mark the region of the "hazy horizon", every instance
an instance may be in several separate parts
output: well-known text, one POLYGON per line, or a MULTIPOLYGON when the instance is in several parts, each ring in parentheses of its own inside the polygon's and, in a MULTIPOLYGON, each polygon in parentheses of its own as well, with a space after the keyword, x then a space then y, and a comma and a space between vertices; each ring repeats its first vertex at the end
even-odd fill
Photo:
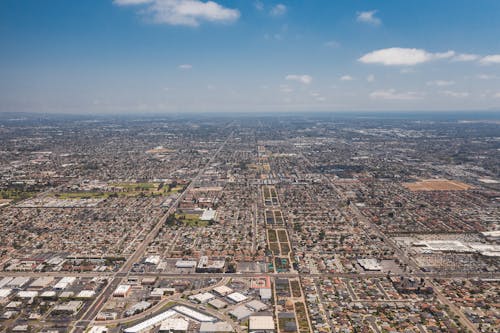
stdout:
POLYGON ((223 112, 229 113, 264 112, 351 112, 436 111, 464 111, 473 110, 498 112, 500 108, 500 47, 498 41, 500 2, 491 0, 473 1, 461 0, 405 2, 397 1, 295 1, 291 2, 265 1, 140 0, 64 1, 4 0, 0 4, 0 40, 2 47, 0 58, 0 112, 29 112, 83 114, 99 114, 223 112))

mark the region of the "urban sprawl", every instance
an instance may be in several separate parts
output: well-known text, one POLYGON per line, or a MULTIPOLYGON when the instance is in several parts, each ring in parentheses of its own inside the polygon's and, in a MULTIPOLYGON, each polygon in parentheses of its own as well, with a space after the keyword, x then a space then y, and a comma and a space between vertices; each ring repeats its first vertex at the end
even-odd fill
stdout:
POLYGON ((500 122, 493 120, 430 119, 399 116, 381 118, 340 114, 244 116, 89 117, 14 115, 4 114, 0 120, 0 332, 88 332, 92 333, 193 332, 377 332, 500 332, 500 122))

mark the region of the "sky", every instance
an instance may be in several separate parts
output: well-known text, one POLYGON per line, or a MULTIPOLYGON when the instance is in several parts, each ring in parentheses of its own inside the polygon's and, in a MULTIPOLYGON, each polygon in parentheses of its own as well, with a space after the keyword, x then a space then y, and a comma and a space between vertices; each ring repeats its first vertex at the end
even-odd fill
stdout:
POLYGON ((1 0, 0 5, 0 112, 89 113, 249 112, 302 111, 386 111, 500 110, 500 0, 426 0, 412 1, 390 0, 297 0, 288 1, 212 0, 1 0))

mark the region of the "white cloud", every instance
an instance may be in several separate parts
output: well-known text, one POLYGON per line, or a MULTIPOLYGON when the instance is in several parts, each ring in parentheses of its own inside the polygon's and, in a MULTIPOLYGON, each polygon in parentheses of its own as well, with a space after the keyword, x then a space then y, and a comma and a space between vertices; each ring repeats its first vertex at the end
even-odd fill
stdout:
POLYGON ((495 79, 496 77, 495 75, 487 74, 478 74, 476 77, 479 79, 484 80, 488 80, 495 79))
POLYGON ((469 96, 469 93, 467 92, 460 92, 452 91, 446 90, 448 91, 443 91, 442 94, 446 96, 457 98, 464 98, 469 96))
POLYGON ((367 76, 366 79, 367 82, 374 82, 375 80, 375 76, 372 74, 371 74, 367 76))
POLYGON ((202 21, 217 22, 235 22, 240 16, 240 12, 236 9, 227 8, 213 1, 209 1, 205 2, 200 0, 115 0, 114 3, 121 6, 144 5, 147 7, 141 6, 140 13, 144 15, 156 23, 162 24, 190 26, 195 27, 200 25, 202 21))
POLYGON ((500 92, 498 92, 494 94, 493 97, 494 98, 499 98, 500 100, 500 92))
POLYGON ((136 5, 150 3, 154 1, 152 0, 114 0, 114 3, 118 5, 136 5))
POLYGON ((344 75, 340 77, 340 80, 343 81, 352 81, 355 79, 352 76, 348 75, 344 75))
POLYGON ((371 93, 370 94, 370 98, 374 99, 393 100, 413 100, 420 99, 422 95, 415 92, 398 92, 394 89, 389 89, 387 90, 378 90, 371 93))
POLYGON ((287 7, 283 4, 278 4, 273 7, 272 7, 270 11, 270 15, 275 16, 280 16, 284 15, 287 11, 287 7))
POLYGON ((254 2, 254 6, 257 10, 262 11, 264 9, 264 5, 263 2, 257 0, 257 1, 254 2))
POLYGON ((475 54, 457 54, 452 58, 452 62, 453 61, 461 62, 474 61, 480 58, 480 56, 475 54))
POLYGON ((312 81, 312 77, 309 75, 305 74, 301 75, 291 74, 285 77, 286 80, 295 81, 300 82, 307 85, 311 83, 312 81))
POLYGON ((185 70, 189 70, 193 68, 194 67, 190 64, 182 64, 177 67, 180 69, 185 70))
POLYGON ((394 48, 379 49, 366 54, 358 59, 360 62, 368 64, 382 64, 388 66, 412 66, 434 60, 450 58, 454 56, 455 52, 453 51, 449 51, 442 53, 431 53, 422 49, 392 47, 394 48))
POLYGON ((440 80, 436 80, 432 81, 428 81, 426 84, 429 86, 436 86, 441 87, 454 85, 455 83, 454 81, 440 80))
POLYGON ((400 71, 401 74, 411 74, 416 72, 415 69, 411 68, 402 68, 400 71))
POLYGON ((294 92, 292 91, 294 90, 287 85, 286 85, 282 84, 284 85, 280 85, 280 91, 284 93, 289 93, 294 92))
POLYGON ((380 19, 374 15, 379 11, 375 10, 372 11, 359 12, 358 11, 356 20, 359 22, 366 23, 378 26, 382 23, 380 19))
POLYGON ((445 52, 439 53, 435 53, 431 54, 433 59, 446 59, 451 58, 455 56, 455 51, 450 50, 445 52))
POLYGON ((500 54, 495 54, 497 55, 490 55, 483 57, 480 61, 481 64, 489 65, 490 64, 500 64, 500 54))
POLYGON ((324 43, 324 45, 325 47, 334 48, 340 47, 340 43, 334 40, 330 40, 332 41, 328 41, 324 43))

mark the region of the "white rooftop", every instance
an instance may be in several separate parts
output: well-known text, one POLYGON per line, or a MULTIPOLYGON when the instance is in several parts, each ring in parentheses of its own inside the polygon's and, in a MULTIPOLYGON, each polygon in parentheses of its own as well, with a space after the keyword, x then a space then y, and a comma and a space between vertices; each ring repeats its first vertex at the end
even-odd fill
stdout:
POLYGON ((267 309, 268 307, 267 305, 260 301, 256 300, 253 300, 245 304, 248 307, 254 310, 255 311, 262 311, 267 309))
POLYGON ((0 289, 0 298, 4 298, 8 297, 11 293, 12 290, 10 289, 3 288, 5 289, 0 289))
POLYGON ((216 333, 223 332, 232 332, 234 331, 232 327, 229 323, 223 322, 218 322, 214 323, 208 322, 203 322, 201 325, 199 333, 213 333, 218 332, 216 333))
POLYGON ((213 288, 213 291, 220 295, 225 296, 233 292, 233 289, 225 285, 221 286, 220 286, 213 288))
POLYGON ((382 268, 377 261, 378 260, 371 258, 373 259, 359 259, 357 260, 360 266, 362 266, 365 270, 374 271, 380 271, 382 268))
POLYGON ((81 290, 76 297, 79 298, 91 298, 95 295, 95 291, 91 290, 81 290))
POLYGON ((40 297, 45 298, 49 298, 54 297, 56 296, 56 292, 54 291, 46 291, 42 293, 41 293, 40 297))
POLYGON ((200 218, 200 220, 205 221, 213 220, 216 218, 217 210, 205 209, 202 214, 200 218))
POLYGON ((275 328, 274 321, 272 316, 250 316, 249 321, 249 330, 274 330, 275 328))
POLYGON ((188 297, 191 299, 193 299, 199 302, 200 303, 205 303, 215 298, 216 297, 212 294, 208 292, 204 292, 206 293, 201 293, 188 297))
POLYGON ((130 285, 126 285, 122 284, 123 285, 118 285, 118 286, 115 290, 113 294, 115 295, 119 295, 126 294, 131 288, 131 286, 130 285))
POLYGON ((17 297, 22 298, 33 298, 38 296, 38 292, 36 291, 19 291, 19 294, 18 292, 17 297))
POLYGON ((250 310, 246 307, 242 305, 240 305, 229 312, 229 314, 233 316, 238 320, 242 320, 248 317, 253 314, 253 311, 250 310))
POLYGON ((228 298, 233 301, 237 303, 239 303, 244 301, 248 298, 246 296, 238 292, 235 292, 228 295, 227 294, 227 298, 228 298))
POLYGON ((186 320, 182 318, 168 318, 162 322, 160 328, 160 332, 165 331, 169 332, 172 331, 187 331, 189 326, 189 322, 186 320))
POLYGON ((53 277, 47 276, 45 277, 41 277, 37 278, 34 282, 31 283, 30 287, 38 288, 42 288, 46 287, 52 283, 54 279, 53 277))
POLYGON ((179 305, 180 306, 176 306, 172 309, 180 313, 200 322, 213 322, 217 320, 217 318, 203 314, 203 313, 199 312, 185 306, 179 305))
POLYGON ((87 332, 90 333, 104 333, 108 332, 108 330, 106 326, 94 326, 87 332))
POLYGON ((131 327, 124 330, 125 333, 136 333, 144 331, 158 325, 165 320, 176 315, 176 312, 172 310, 167 311, 159 314, 149 319, 131 327))

